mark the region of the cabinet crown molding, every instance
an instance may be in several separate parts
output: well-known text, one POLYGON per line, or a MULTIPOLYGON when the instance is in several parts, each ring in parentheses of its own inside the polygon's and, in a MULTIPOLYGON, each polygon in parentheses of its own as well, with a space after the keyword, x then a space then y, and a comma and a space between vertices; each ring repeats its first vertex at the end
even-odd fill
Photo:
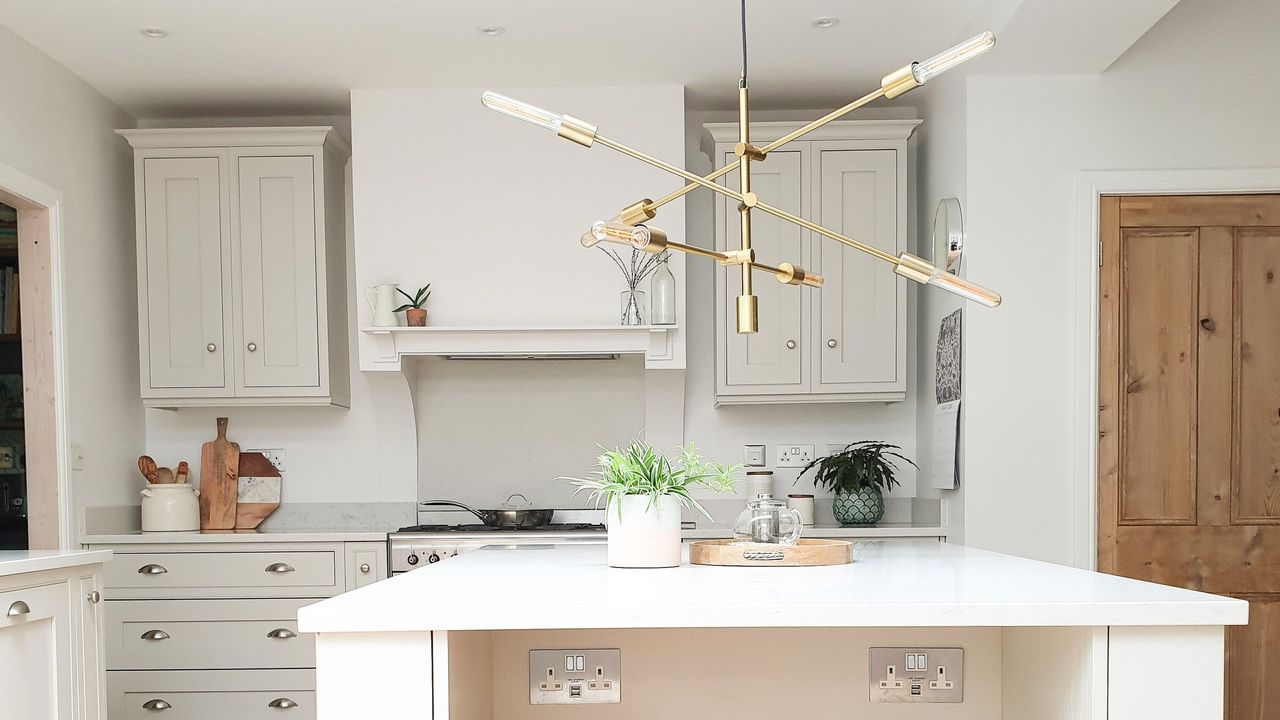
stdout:
POLYGON ((350 145, 330 126, 301 126, 297 127, 250 127, 117 129, 116 133, 126 138, 133 148, 218 147, 312 147, 321 146, 346 158, 350 156, 350 145))
MULTIPOLYGON (((803 136, 803 140, 834 140, 873 139, 904 140, 909 139, 916 129, 923 121, 919 119, 890 119, 886 120, 860 120, 831 122, 803 136)), ((750 126, 752 143, 765 143, 770 142, 804 126, 806 122, 752 122, 750 126)), ((738 123, 708 123, 703 126, 715 142, 734 143, 738 141, 738 123)))

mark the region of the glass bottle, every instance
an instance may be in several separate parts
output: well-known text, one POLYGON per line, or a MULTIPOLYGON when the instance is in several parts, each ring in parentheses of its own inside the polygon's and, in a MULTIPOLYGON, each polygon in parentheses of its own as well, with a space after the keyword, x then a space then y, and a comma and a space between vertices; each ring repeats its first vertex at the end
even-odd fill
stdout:
POLYGON ((676 325, 676 291, 675 278, 668 266, 668 257, 664 255, 660 260, 659 266, 654 272, 651 281, 650 294, 652 303, 650 322, 654 325, 676 325))

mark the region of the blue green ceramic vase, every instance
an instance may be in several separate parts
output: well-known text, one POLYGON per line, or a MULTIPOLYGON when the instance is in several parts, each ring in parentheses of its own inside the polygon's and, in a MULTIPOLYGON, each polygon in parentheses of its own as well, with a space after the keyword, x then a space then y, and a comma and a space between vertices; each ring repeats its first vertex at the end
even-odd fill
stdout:
POLYGON ((834 519, 842 525, 863 526, 872 526, 882 520, 885 510, 883 494, 878 487, 862 488, 852 491, 842 488, 837 490, 833 502, 834 519))

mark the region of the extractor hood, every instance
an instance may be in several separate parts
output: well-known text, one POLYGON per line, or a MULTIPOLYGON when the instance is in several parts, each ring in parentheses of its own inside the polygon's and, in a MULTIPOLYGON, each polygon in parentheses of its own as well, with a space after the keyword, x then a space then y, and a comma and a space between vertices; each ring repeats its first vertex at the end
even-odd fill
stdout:
POLYGON ((361 332, 373 342, 375 370, 400 370, 403 358, 432 356, 459 359, 608 359, 627 354, 643 354, 647 363, 671 360, 676 326, 645 326, 440 327, 365 327, 361 332))

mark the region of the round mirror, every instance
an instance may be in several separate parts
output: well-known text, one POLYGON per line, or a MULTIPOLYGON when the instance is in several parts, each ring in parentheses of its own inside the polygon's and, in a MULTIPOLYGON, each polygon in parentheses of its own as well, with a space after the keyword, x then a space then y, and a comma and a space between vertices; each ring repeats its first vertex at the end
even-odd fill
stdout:
POLYGON ((934 254, 934 264, 953 274, 959 274, 964 242, 964 229, 961 205, 957 198, 943 198, 939 203, 935 213, 932 242, 934 254))

